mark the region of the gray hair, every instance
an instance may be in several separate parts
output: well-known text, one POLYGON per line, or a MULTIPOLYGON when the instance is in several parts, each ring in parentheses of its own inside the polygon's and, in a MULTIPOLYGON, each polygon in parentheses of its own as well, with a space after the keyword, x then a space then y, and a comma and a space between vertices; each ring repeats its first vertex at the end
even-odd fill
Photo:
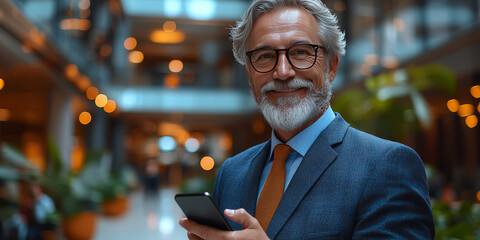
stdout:
POLYGON ((232 28, 230 33, 233 44, 233 53, 237 61, 245 66, 247 58, 246 54, 247 48, 247 40, 251 31, 254 21, 261 15, 276 9, 286 7, 299 8, 308 12, 314 16, 317 21, 319 29, 319 35, 322 40, 328 56, 332 54, 339 57, 344 55, 346 45, 345 34, 339 30, 337 19, 323 3, 319 0, 254 0, 250 6, 246 11, 240 21, 237 21, 236 26, 232 28))

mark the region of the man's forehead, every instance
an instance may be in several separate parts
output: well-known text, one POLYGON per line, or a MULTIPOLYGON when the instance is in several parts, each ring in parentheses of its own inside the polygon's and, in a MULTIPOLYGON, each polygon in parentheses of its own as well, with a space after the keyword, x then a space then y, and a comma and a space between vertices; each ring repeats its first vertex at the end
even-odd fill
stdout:
POLYGON ((252 41, 256 43, 250 47, 259 47, 264 39, 272 40, 281 38, 285 38, 289 39, 287 45, 291 45, 299 41, 311 43, 317 38, 316 21, 315 17, 304 9, 292 7, 282 7, 267 12, 259 16, 254 22, 251 30, 247 39, 248 45, 252 45, 252 41))

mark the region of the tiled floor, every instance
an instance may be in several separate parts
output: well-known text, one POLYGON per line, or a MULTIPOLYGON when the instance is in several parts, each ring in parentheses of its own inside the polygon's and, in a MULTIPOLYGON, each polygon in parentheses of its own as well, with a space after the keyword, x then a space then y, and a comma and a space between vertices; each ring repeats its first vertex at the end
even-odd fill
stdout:
POLYGON ((161 189, 157 198, 147 198, 142 191, 132 192, 129 197, 130 201, 130 210, 124 215, 117 218, 108 218, 103 216, 99 216, 94 240, 131 240, 135 239, 148 240, 161 240, 165 239, 178 240, 182 240, 187 239, 185 230, 178 225, 178 220, 184 215, 174 201, 175 189, 161 189))

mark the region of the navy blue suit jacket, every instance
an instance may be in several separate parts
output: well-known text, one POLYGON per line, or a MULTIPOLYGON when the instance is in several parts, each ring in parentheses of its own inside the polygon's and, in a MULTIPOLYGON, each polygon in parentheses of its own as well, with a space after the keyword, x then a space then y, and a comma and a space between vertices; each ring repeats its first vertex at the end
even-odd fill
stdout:
MULTIPOLYGON (((434 223, 429 200, 427 183, 423 163, 417 154, 407 146, 378 138, 350 127, 337 113, 336 118, 319 136, 308 151, 286 190, 266 232, 270 239, 434 239, 434 223)), ((243 208, 254 217, 259 183, 262 170, 269 155, 270 142, 266 141, 226 160, 218 173, 213 196, 221 210, 243 208)), ((241 225, 230 221, 231 226, 236 230, 242 229, 241 225)))

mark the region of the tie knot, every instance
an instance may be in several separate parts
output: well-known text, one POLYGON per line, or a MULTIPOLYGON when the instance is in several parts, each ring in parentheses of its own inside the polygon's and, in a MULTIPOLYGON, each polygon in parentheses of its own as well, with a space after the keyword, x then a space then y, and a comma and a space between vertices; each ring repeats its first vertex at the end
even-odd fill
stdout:
POLYGON ((278 144, 274 149, 274 161, 285 161, 292 150, 293 149, 289 146, 284 144, 278 144))

